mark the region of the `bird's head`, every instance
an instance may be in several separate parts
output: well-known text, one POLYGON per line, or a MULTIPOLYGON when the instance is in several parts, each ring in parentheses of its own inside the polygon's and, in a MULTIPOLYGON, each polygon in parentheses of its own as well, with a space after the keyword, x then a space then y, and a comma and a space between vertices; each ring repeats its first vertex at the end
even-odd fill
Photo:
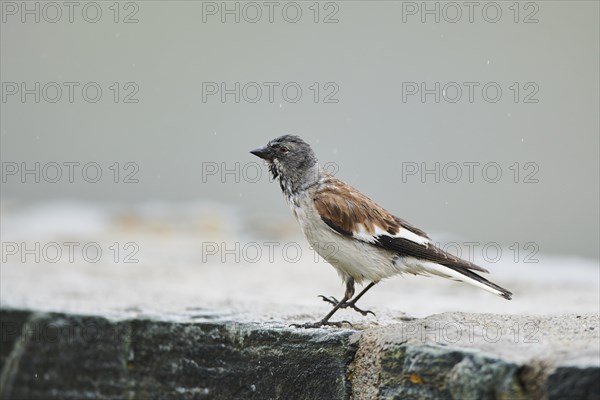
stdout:
POLYGON ((292 135, 284 135, 270 141, 264 146, 251 151, 250 153, 267 161, 274 178, 278 177, 296 182, 305 176, 307 172, 312 171, 317 163, 316 157, 309 144, 303 141, 300 137, 292 135))

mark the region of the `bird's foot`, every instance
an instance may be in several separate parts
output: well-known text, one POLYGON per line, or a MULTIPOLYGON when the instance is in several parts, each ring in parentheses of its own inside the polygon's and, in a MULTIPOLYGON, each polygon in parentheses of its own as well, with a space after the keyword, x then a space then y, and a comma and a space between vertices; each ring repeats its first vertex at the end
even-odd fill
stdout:
MULTIPOLYGON (((376 315, 373 311, 367 310, 363 310, 357 307, 354 302, 350 301, 352 302, 343 302, 340 306, 340 308, 350 308, 357 312, 358 312, 364 316, 371 314, 376 317, 376 315)), ((334 306, 336 306, 340 303, 335 297, 331 296, 332 297, 327 297, 323 295, 319 295, 322 299, 322 300, 331 304, 334 306)))
POLYGON ((373 311, 369 310, 365 310, 358 308, 355 304, 351 302, 352 303, 347 303, 347 305, 345 306, 341 306, 344 308, 350 308, 357 312, 358 312, 364 316, 366 316, 369 314, 374 315, 372 316, 376 317, 376 315, 373 311))
POLYGON ((322 320, 312 323, 296 324, 298 323, 290 324, 290 327, 309 329, 312 328, 319 328, 325 326, 343 327, 344 323, 350 326, 351 327, 353 326, 350 322, 345 320, 343 321, 337 321, 333 322, 325 320, 322 320))
POLYGON ((322 300, 335 306, 340 303, 339 302, 334 296, 327 297, 323 295, 319 295, 318 297, 322 298, 322 300))

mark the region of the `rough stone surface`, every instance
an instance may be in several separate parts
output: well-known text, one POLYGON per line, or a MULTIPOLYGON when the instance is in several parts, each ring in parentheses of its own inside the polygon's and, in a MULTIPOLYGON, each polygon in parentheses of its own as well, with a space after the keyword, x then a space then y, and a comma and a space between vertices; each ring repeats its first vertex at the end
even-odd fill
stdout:
POLYGON ((539 399, 593 399, 600 390, 598 315, 550 317, 513 317, 478 314, 447 313, 420 319, 407 319, 399 324, 365 329, 299 329, 277 322, 236 323, 207 313, 191 318, 126 317, 122 318, 2 309, 0 313, 2 329, 0 399, 203 399, 539 399))
POLYGON ((548 378, 544 385, 544 391, 549 399, 562 399, 568 396, 572 398, 590 399, 597 398, 600 394, 600 371, 598 367, 581 368, 577 367, 557 367, 548 378))
POLYGON ((538 398, 559 399, 564 398, 589 399, 596 398, 600 379, 599 320, 597 315, 531 317, 482 314, 446 313, 422 319, 409 320, 404 323, 364 331, 354 363, 355 374, 368 377, 353 376, 355 398, 408 399, 513 399, 538 398))
POLYGON ((1 399, 116 399, 196 399, 200 398, 223 399, 313 399, 317 398, 342 399, 349 397, 350 388, 345 369, 356 351, 347 339, 351 332, 342 330, 315 334, 309 331, 253 324, 170 322, 143 319, 115 321, 100 317, 58 314, 29 314, 19 311, 2 310, 2 339, 3 355, 1 399))
POLYGON ((15 346, 15 342, 19 339, 23 326, 27 321, 31 314, 25 311, 7 311, 3 310, 0 312, 1 322, 1 335, 0 342, 3 346, 0 346, 0 370, 2 370, 4 366, 9 360, 12 350, 15 346))

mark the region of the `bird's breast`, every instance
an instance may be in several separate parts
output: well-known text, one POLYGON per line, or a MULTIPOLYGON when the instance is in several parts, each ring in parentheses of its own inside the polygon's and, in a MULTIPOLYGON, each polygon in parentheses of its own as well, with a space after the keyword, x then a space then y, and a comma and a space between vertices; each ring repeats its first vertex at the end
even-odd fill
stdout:
POLYGON ((393 263, 394 254, 390 252, 377 248, 367 243, 343 236, 334 231, 322 221, 310 195, 291 196, 290 207, 311 247, 324 259, 328 262, 343 276, 351 276, 359 283, 365 280, 376 281, 386 278, 398 272, 393 263))

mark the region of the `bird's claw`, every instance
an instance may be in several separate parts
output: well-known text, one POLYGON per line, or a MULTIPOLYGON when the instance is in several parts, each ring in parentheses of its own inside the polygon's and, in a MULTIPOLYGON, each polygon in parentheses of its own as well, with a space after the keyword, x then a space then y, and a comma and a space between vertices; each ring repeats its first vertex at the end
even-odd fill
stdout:
POLYGON ((336 298, 332 296, 328 297, 322 295, 317 296, 323 299, 322 300, 333 305, 334 306, 336 306, 339 302, 336 298))
POLYGON ((363 310, 359 308, 354 305, 349 306, 354 310, 358 312, 364 316, 366 316, 369 314, 374 315, 372 316, 376 317, 376 315, 373 311, 369 310, 363 310))

